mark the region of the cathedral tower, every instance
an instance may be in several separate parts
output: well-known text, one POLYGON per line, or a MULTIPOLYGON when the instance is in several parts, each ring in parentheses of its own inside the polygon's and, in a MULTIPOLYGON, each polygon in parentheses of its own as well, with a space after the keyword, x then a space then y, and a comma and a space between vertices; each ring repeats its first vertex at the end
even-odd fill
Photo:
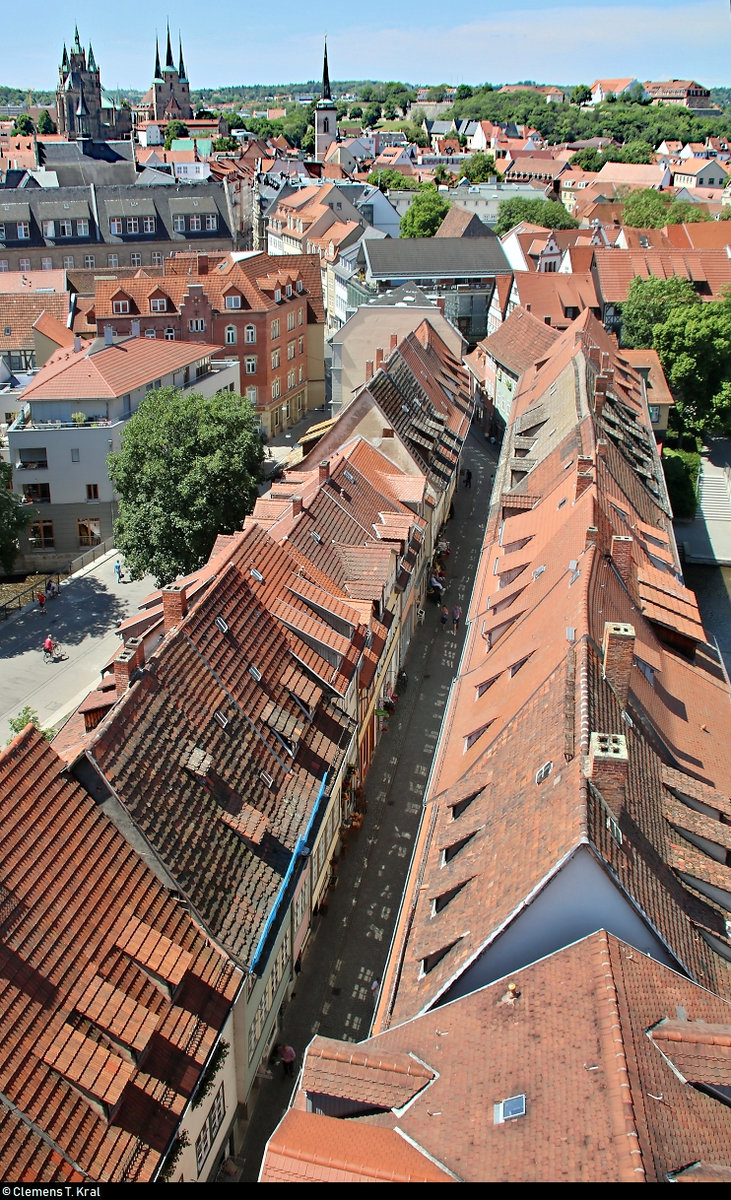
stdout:
POLYGON ((336 107, 332 99, 330 86, 327 53, 327 43, 325 39, 322 92, 322 96, 315 108, 315 161, 323 162, 330 146, 337 138, 337 120, 336 107))
POLYGON ((129 136, 131 128, 131 115, 127 109, 117 108, 112 98, 105 94, 101 86, 100 74, 91 45, 87 54, 81 45, 77 26, 70 53, 64 44, 56 96, 57 102, 58 132, 71 141, 81 137, 97 140, 113 140, 129 136))

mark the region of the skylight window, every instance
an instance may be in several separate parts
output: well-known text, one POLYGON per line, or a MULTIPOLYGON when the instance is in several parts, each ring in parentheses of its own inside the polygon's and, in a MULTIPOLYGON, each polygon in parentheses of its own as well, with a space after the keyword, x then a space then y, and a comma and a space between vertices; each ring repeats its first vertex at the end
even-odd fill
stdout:
POLYGON ((251 568, 250 573, 253 578, 262 584, 264 582, 264 578, 262 574, 255 568, 251 568))
POLYGON ((225 619, 221 616, 217 616, 215 619, 215 624, 223 634, 227 633, 229 628, 228 624, 225 619))
POLYGON ((535 778, 535 783, 538 785, 551 775, 553 765, 552 761, 550 761, 543 764, 543 765, 537 772, 535 778))
POLYGON ((274 784, 274 780, 272 776, 267 772, 262 770, 260 773, 261 778, 268 788, 272 788, 274 784))
POLYGON ((252 665, 248 667, 250 676, 257 682, 260 682, 262 678, 262 674, 261 673, 256 666, 252 665))
POLYGON ((494 1105, 494 1124, 501 1124, 508 1120, 524 1116, 526 1113, 526 1098, 525 1094, 519 1094, 499 1102, 494 1105))
POLYGON ((214 718, 219 725, 222 729, 226 729, 229 722, 229 720, 224 713, 217 709, 214 713, 214 718))
POLYGON ((345 470, 343 474, 345 479, 352 484, 356 483, 355 477, 349 470, 345 470))

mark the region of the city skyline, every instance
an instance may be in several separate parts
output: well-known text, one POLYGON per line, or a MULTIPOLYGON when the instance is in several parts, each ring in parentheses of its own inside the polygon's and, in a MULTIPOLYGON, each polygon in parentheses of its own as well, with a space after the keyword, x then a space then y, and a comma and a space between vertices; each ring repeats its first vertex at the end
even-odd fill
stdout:
POLYGON ((45 11, 42 36, 29 39, 22 21, 5 31, 3 85, 54 91, 63 44, 70 45, 77 24, 83 46, 92 43, 105 88, 148 89, 153 73, 155 35, 163 45, 168 17, 176 53, 179 32, 192 90, 223 86, 281 84, 317 78, 321 69, 323 37, 327 35, 332 79, 402 80, 414 84, 504 83, 531 79, 541 83, 592 83, 595 78, 635 77, 642 79, 693 78, 708 87, 731 86, 731 71, 728 66, 729 10, 728 0, 703 0, 689 7, 685 0, 649 0, 623 5, 565 0, 541 8, 532 0, 519 0, 519 6, 506 13, 496 0, 465 0, 455 21, 433 0, 423 0, 414 25, 414 7, 399 1, 373 0, 367 13, 350 20, 340 14, 334 26, 330 7, 320 3, 304 7, 287 0, 277 9, 278 28, 248 14, 246 5, 220 0, 209 28, 201 28, 200 9, 189 0, 179 0, 172 13, 154 12, 138 0, 128 2, 120 28, 120 12, 79 0, 71 13, 65 5, 53 4, 45 11))

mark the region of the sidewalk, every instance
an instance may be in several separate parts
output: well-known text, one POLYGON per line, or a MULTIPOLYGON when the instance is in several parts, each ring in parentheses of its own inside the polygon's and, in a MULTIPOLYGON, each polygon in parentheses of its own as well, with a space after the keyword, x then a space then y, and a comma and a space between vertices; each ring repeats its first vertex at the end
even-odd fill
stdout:
POLYGON ((675 537, 686 562, 722 566, 731 566, 731 499, 729 493, 729 480, 727 474, 731 466, 731 439, 713 437, 707 439, 702 455, 702 469, 698 507, 694 521, 675 521, 675 537))
MULTIPOLYGON (((370 986, 381 978, 398 912, 420 819, 423 796, 449 690, 457 672, 464 639, 463 628, 456 638, 440 629, 438 606, 428 602, 425 623, 416 630, 406 662, 409 680, 377 748, 365 785, 367 811, 362 829, 354 834, 340 862, 338 879, 325 915, 314 917, 312 935, 281 1024, 280 1039, 296 1049, 299 1066, 306 1046, 316 1034, 355 1041, 368 1037, 376 996, 370 986)), ((452 551, 449 559, 447 603, 467 609, 484 534, 496 452, 475 429, 467 439, 462 464, 473 471, 472 489, 459 491, 455 498, 455 517, 446 528, 452 551)), ((240 1170, 230 1181, 256 1182, 266 1143, 287 1107, 296 1080, 286 1079, 277 1063, 258 1088, 244 1146, 236 1162, 240 1170)))
POLYGON ((58 599, 47 601, 45 614, 40 614, 37 604, 27 606, 0 623, 0 669, 3 690, 0 695, 0 746, 11 736, 8 722, 27 705, 38 712, 42 728, 58 728, 98 681, 101 667, 122 644, 114 631, 120 621, 137 610, 140 603, 155 587, 155 580, 148 575, 140 581, 116 583, 113 570, 118 554, 112 551, 62 583, 58 599), (61 661, 45 663, 41 649, 48 633, 59 641, 67 657, 61 661))

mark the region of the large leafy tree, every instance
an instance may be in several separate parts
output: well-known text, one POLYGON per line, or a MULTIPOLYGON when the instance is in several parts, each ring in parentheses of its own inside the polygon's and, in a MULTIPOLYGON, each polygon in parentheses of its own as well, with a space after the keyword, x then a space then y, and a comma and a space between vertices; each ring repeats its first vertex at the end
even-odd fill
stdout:
POLYGON ((123 553, 132 579, 151 572, 162 586, 205 562, 218 534, 234 532, 253 507, 262 449, 257 419, 251 404, 238 394, 223 392, 209 398, 166 387, 148 394, 127 425, 121 450, 109 456, 109 473, 119 498, 119 514, 115 526, 116 547, 123 553))
POLYGON ((38 515, 35 510, 20 503, 18 497, 11 491, 12 477, 12 469, 9 463, 0 459, 0 566, 6 573, 10 572, 18 552, 18 539, 21 532, 32 524, 38 515))
POLYGON ((461 173, 472 183, 488 182, 492 178, 498 177, 494 156, 481 151, 474 153, 461 169, 461 173))
POLYGON ((29 114, 25 113, 21 113, 16 118, 10 134, 15 135, 27 136, 33 133, 34 129, 33 121, 29 114))
POLYGON ((731 433, 731 297, 721 301, 702 302, 696 305, 683 304, 673 308, 663 324, 655 327, 653 341, 676 401, 676 418, 682 429, 731 433))
POLYGON ((418 180, 412 176, 406 176, 394 168, 386 168, 371 172, 367 179, 368 183, 379 188, 383 192, 393 189, 400 190, 418 191, 420 186, 418 180))
POLYGON ((434 184, 424 185, 400 220, 400 237, 411 238, 422 238, 434 236, 451 205, 437 189, 434 184))
POLYGON ((541 199, 514 198, 501 202, 498 208, 498 215, 495 231, 499 237, 523 221, 554 229, 564 229, 577 228, 580 222, 572 217, 560 202, 541 199))
POLYGON ((44 135, 56 134, 57 130, 56 124, 51 119, 47 109, 44 108, 39 114, 37 124, 37 133, 44 135))
POLYGON ((622 345, 632 348, 652 348, 655 328, 663 324, 675 308, 702 303, 689 279, 674 276, 667 279, 635 277, 631 283, 626 301, 622 306, 622 345))
POLYGON ((189 133, 188 128, 184 121, 177 119, 173 119, 166 125, 164 144, 166 149, 170 149, 174 140, 187 138, 189 133))

